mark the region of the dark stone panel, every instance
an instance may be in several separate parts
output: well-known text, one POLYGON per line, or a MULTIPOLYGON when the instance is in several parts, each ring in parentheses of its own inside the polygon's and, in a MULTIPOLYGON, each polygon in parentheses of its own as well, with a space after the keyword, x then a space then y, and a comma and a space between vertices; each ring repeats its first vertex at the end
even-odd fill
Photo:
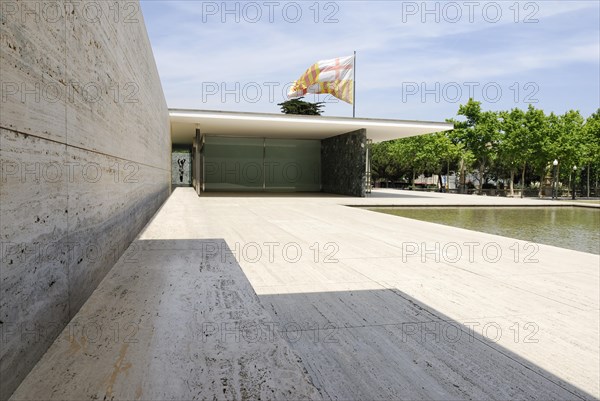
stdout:
POLYGON ((323 192, 353 196, 364 197, 366 190, 365 186, 366 146, 366 129, 360 129, 352 132, 321 140, 321 149, 322 187, 323 192))

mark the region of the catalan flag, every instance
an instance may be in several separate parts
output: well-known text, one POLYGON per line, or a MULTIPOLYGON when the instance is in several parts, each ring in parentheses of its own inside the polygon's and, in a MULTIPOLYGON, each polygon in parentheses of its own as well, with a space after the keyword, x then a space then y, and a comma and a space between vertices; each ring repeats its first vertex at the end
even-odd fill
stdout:
POLYGON ((350 104, 354 103, 353 102, 354 83, 353 79, 354 67, 354 56, 349 56, 326 60, 319 61, 308 68, 304 74, 293 84, 288 93, 288 98, 294 98, 302 96, 308 93, 319 94, 330 94, 350 104))

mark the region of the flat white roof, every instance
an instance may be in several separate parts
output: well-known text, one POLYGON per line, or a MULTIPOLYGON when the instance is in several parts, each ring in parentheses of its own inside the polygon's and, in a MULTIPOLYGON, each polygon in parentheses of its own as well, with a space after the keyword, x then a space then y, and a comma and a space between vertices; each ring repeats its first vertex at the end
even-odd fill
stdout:
POLYGON ((300 139, 323 139, 363 128, 367 129, 367 137, 375 142, 380 142, 400 138, 449 130, 453 129, 453 124, 444 122, 417 121, 382 119, 296 115, 220 111, 202 110, 170 109, 171 135, 173 144, 191 144, 197 127, 205 134, 211 135, 300 139))

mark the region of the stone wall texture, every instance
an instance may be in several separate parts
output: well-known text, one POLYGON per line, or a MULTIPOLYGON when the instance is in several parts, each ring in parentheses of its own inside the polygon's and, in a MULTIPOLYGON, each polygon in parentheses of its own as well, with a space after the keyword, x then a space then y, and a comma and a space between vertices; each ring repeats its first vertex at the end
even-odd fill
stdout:
MULTIPOLYGON (((2 89, 0 108, 0 239, 2 247, 0 271, 0 400, 7 399, 87 299, 124 251, 170 193, 171 147, 167 107, 138 1, 114 2, 95 1, 67 2, 3 1, 0 18, 0 82, 2 89)), ((101 327, 100 331, 107 335, 112 328, 101 327)))
POLYGON ((323 192, 354 196, 364 197, 366 192, 365 185, 366 163, 366 129, 361 129, 355 131, 322 140, 321 147, 322 188, 323 192))

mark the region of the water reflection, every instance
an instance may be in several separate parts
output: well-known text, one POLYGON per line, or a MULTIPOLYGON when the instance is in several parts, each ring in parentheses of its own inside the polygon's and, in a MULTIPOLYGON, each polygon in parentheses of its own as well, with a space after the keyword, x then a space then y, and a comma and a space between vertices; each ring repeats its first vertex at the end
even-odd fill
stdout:
POLYGON ((404 217, 447 225, 550 245, 596 254, 600 254, 600 209, 570 207, 518 208, 377 208, 372 210, 404 217))

